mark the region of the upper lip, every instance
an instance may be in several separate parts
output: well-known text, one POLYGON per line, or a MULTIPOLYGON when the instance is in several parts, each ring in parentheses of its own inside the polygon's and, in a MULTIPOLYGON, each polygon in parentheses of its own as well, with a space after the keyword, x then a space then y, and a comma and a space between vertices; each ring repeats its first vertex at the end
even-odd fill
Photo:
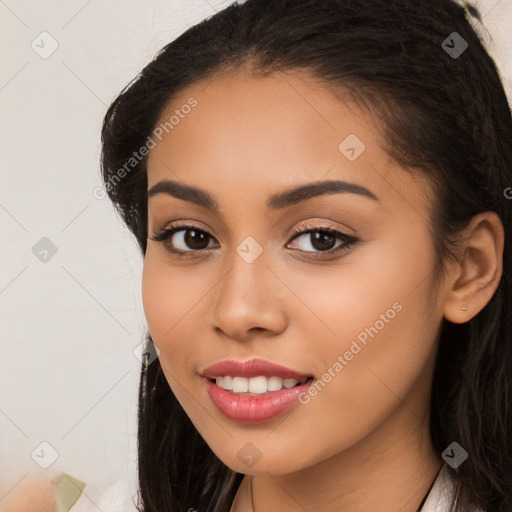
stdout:
POLYGON ((214 379, 219 376, 239 376, 249 378, 259 376, 266 376, 268 377, 275 376, 283 378, 292 378, 298 380, 313 376, 298 372, 292 369, 263 359, 255 358, 244 361, 232 360, 232 359, 220 361, 206 368, 201 374, 208 379, 214 379))

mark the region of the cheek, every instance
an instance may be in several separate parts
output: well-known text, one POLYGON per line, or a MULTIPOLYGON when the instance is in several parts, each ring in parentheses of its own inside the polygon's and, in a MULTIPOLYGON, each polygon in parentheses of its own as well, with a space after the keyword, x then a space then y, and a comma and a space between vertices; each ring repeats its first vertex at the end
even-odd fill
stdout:
POLYGON ((154 342, 158 345, 158 341, 162 339, 166 331, 172 327, 171 315, 173 314, 172 304, 174 295, 169 292, 166 275, 162 272, 161 266, 156 263, 155 259, 148 248, 144 262, 142 277, 142 299, 144 311, 147 323, 154 342))
MULTIPOLYGON (((382 274, 374 264, 361 273, 347 273, 338 283, 317 278, 312 282, 308 276, 300 285, 300 279, 296 278, 297 289, 308 289, 307 304, 316 315, 300 315, 296 311, 296 318, 301 318, 299 328, 305 333, 299 338, 304 340, 303 353, 308 355, 316 370, 316 374, 337 396, 324 402, 343 403, 352 412, 371 410, 384 394, 393 399, 393 389, 402 397, 420 373, 433 347, 442 318, 435 301, 430 300, 431 280, 422 280, 423 276, 412 269, 403 269, 395 262, 395 267, 386 264, 387 273, 382 274)), ((317 389, 324 390, 321 384, 317 389)))
POLYGON ((193 308, 204 296, 206 292, 205 288, 207 285, 195 276, 191 268, 183 269, 174 268, 166 262, 164 258, 153 250, 148 249, 144 262, 142 278, 142 298, 145 316, 155 344, 171 342, 174 334, 180 323, 187 315, 194 314, 193 308))
MULTIPOLYGON (((296 274, 295 282, 297 290, 308 290, 305 300, 315 315, 302 315, 301 325, 304 332, 314 333, 314 325, 318 331, 314 344, 302 347, 322 374, 316 377, 322 381, 318 386, 318 399, 311 396, 311 407, 320 407, 335 403, 343 404, 338 413, 346 426, 348 410, 351 418, 361 425, 364 418, 369 420, 397 401, 397 396, 404 397, 420 375, 432 352, 442 321, 441 301, 434 298, 433 264, 435 260, 428 235, 419 231, 414 234, 415 245, 404 240, 410 237, 400 237, 379 247, 368 247, 346 260, 337 277, 329 276, 296 274)), ((301 318, 297 310, 295 318, 301 318)))
MULTIPOLYGON (((442 310, 439 306, 440 302, 434 299, 433 265, 435 260, 428 235, 418 230, 413 237, 415 244, 410 244, 407 237, 397 237, 378 249, 373 248, 360 252, 356 271, 345 273, 343 281, 340 285, 338 298, 332 306, 325 304, 329 317, 333 319, 332 330, 340 334, 332 337, 338 341, 329 344, 332 351, 338 354, 345 354, 350 366, 362 365, 366 368, 381 367, 392 381, 402 378, 413 379, 415 370, 418 374, 429 355, 442 321, 442 310)), ((358 382, 358 377, 354 374, 352 382, 358 382)))
POLYGON ((288 279, 297 293, 313 314, 302 315, 299 308, 304 309, 304 304, 299 304, 294 316, 306 332, 316 326, 323 342, 315 346, 315 350, 341 354, 350 349, 353 340, 358 339, 363 344, 372 340, 393 336, 386 346, 389 351, 404 344, 412 347, 416 344, 422 344, 420 340, 423 334, 435 333, 431 323, 432 319, 442 316, 442 312, 433 297, 433 284, 432 273, 435 257, 428 234, 419 228, 405 237, 403 230, 396 230, 388 236, 382 235, 380 240, 362 245, 342 260, 336 269, 327 268, 310 271, 296 271, 288 279), (414 240, 414 244, 409 243, 410 238, 414 240))
POLYGON ((198 346, 201 342, 200 331, 201 327, 200 323, 205 321, 204 312, 204 307, 208 292, 214 284, 210 272, 200 270, 192 265, 178 268, 172 266, 156 251, 148 248, 144 262, 142 278, 142 300, 147 324, 153 341, 160 351, 160 360, 162 367, 167 375, 171 374, 177 377, 185 377, 185 371, 197 371, 197 367, 192 368, 195 356, 197 360, 198 346))
MULTIPOLYGON (((402 308, 390 309, 376 307, 372 319, 365 324, 350 323, 346 330, 341 320, 335 327, 341 336, 338 343, 329 343, 324 352, 325 370, 320 379, 315 396, 307 397, 308 403, 303 406, 311 409, 302 416, 310 421, 305 430, 316 427, 318 418, 330 418, 320 424, 324 435, 333 443, 329 446, 318 445, 318 453, 313 455, 320 460, 331 451, 341 451, 356 443, 382 424, 396 411, 401 414, 405 423, 418 424, 422 416, 429 391, 429 371, 435 346, 434 342, 439 322, 428 321, 423 311, 417 309, 413 301, 399 300, 402 308), (387 323, 378 316, 383 313, 387 323)), ((393 430, 388 432, 390 442, 394 437, 393 430)))

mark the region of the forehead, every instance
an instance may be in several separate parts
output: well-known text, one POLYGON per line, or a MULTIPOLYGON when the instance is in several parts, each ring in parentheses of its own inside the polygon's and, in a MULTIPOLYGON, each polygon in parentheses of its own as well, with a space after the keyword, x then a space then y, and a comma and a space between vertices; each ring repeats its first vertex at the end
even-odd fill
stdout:
POLYGON ((386 203, 398 203, 408 197, 407 203, 427 206, 425 195, 428 183, 400 167, 389 157, 380 133, 378 116, 341 97, 312 76, 302 72, 276 73, 263 77, 254 75, 246 70, 239 70, 197 82, 183 90, 166 105, 159 120, 160 134, 148 158, 148 188, 165 179, 178 180, 210 190, 221 198, 223 189, 266 198, 274 191, 317 180, 343 180, 367 187, 386 203))

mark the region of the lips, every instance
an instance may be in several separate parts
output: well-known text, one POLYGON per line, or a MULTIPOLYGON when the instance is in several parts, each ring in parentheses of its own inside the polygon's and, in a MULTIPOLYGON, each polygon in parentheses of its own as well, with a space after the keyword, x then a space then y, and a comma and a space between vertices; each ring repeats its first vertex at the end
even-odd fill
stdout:
MULTIPOLYGON (((248 424, 270 421, 298 404, 300 394, 307 392, 315 377, 260 358, 254 358, 246 361, 230 360, 223 360, 203 370, 204 383, 206 392, 213 403, 222 414, 233 421, 248 424), (294 379, 299 382, 291 388, 284 387, 278 390, 255 394, 251 393, 240 393, 224 389, 217 384, 217 378, 232 377, 237 388, 236 380, 252 379, 260 376, 269 378, 294 379)), ((273 381, 278 379, 269 379, 273 381)))
POLYGON ((258 376, 275 377, 280 377, 284 379, 295 379, 299 381, 306 378, 313 377, 313 375, 301 373, 290 368, 259 358, 254 358, 246 361, 224 360, 219 362, 206 368, 202 373, 203 376, 211 380, 217 377, 232 376, 237 376, 249 378, 258 376))

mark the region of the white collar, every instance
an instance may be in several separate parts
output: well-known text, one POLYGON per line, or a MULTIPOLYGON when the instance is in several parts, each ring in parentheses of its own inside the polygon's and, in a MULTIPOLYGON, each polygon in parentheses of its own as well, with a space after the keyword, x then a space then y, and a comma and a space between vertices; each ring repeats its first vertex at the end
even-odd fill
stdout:
MULTIPOLYGON (((449 472, 448 465, 445 463, 441 469, 423 506, 420 512, 449 512, 449 507, 455 491, 455 481, 449 472)), ((467 512, 485 512, 480 509, 473 509, 467 512)))

